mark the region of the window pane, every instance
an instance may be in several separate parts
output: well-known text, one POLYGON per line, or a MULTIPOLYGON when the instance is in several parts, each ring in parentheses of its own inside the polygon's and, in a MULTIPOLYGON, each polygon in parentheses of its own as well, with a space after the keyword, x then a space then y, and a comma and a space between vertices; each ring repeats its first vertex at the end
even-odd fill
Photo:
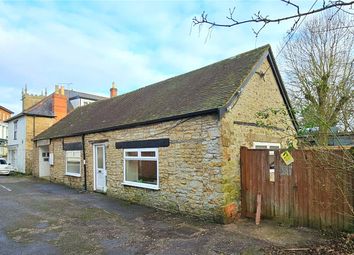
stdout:
POLYGON ((132 156, 137 157, 138 156, 138 152, 136 151, 129 151, 131 152, 126 152, 126 156, 127 156, 134 157, 132 156))
POLYGON ((150 161, 130 160, 126 160, 126 180, 129 181, 141 183, 152 184, 157 184, 157 162, 155 161, 150 161))
POLYGON ((103 158, 103 147, 96 147, 97 149, 97 168, 102 169, 103 169, 104 165, 103 158))
POLYGON ((80 162, 74 161, 75 162, 71 161, 68 161, 67 164, 67 172, 70 173, 76 174, 80 174, 80 162))
POLYGON ((126 179, 127 181, 138 182, 139 161, 135 160, 126 160, 126 179))
POLYGON ((157 184, 157 162, 155 161, 140 161, 139 168, 139 180, 142 180, 143 183, 156 184, 157 184))
POLYGON ((0 164, 2 165, 6 165, 6 161, 4 160, 0 160, 0 164))
POLYGON ((276 150, 280 148, 279 146, 269 146, 271 147, 269 148, 274 150, 275 149, 276 150))
POLYGON ((142 151, 141 154, 142 157, 155 157, 155 152, 153 151, 142 151))
POLYGON ((256 144, 255 149, 267 149, 267 146, 265 145, 257 145, 256 144))

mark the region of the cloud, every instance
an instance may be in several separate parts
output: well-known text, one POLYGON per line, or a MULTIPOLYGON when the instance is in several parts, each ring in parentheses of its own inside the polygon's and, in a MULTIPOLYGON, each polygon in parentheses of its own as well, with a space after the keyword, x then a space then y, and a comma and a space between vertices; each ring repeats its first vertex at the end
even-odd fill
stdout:
MULTIPOLYGON (((0 2, 0 90, 10 94, 0 100, 1 104, 17 112, 21 110, 20 96, 22 87, 27 83, 31 92, 38 93, 45 88, 52 92, 56 83, 65 83, 67 87, 82 91, 108 95, 110 85, 113 80, 118 84, 119 93, 124 93, 138 88, 203 66, 253 48, 267 43, 276 44, 286 30, 286 26, 279 26, 272 30, 266 32, 256 41, 249 27, 233 29, 213 29, 211 36, 206 40, 208 33, 208 26, 203 26, 201 32, 195 27, 190 31, 193 17, 205 10, 216 18, 224 18, 229 7, 234 6, 234 1, 203 2, 183 1, 183 3, 171 1, 131 2, 83 2, 79 1, 67 2, 19 2, 0 2)), ((239 3, 241 14, 252 5, 239 3)))

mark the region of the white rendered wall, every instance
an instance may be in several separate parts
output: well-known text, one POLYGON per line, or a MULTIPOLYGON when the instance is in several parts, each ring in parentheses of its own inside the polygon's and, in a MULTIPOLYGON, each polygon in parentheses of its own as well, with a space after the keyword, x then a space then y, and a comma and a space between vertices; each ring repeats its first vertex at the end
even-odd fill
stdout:
POLYGON ((25 173, 25 157, 26 135, 26 120, 25 115, 21 117, 16 119, 9 122, 8 125, 8 161, 11 162, 11 150, 15 150, 15 154, 16 160, 15 166, 19 172, 25 173), (17 138, 18 139, 14 140, 14 123, 17 119, 17 138))

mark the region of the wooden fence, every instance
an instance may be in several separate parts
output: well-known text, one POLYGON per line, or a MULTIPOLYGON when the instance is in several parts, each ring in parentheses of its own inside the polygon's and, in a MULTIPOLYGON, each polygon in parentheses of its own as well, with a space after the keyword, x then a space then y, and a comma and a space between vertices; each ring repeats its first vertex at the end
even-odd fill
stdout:
POLYGON ((242 195, 242 215, 248 217, 255 217, 257 193, 261 193, 261 216, 264 218, 272 218, 276 220, 298 226, 305 226, 319 228, 332 228, 344 230, 353 230, 353 208, 354 204, 353 197, 354 178, 353 169, 354 165, 350 165, 343 152, 338 150, 328 151, 294 150, 291 153, 295 161, 287 167, 280 157, 281 151, 276 151, 253 149, 248 149, 242 146, 241 151, 241 173, 242 195))

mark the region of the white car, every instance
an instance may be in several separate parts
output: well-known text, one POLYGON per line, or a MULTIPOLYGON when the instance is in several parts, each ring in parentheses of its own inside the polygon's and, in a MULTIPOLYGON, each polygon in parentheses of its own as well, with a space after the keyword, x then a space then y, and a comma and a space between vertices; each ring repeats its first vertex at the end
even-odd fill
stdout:
POLYGON ((0 175, 9 175, 10 173, 11 172, 15 170, 14 167, 7 163, 5 159, 4 158, 0 158, 0 175))

